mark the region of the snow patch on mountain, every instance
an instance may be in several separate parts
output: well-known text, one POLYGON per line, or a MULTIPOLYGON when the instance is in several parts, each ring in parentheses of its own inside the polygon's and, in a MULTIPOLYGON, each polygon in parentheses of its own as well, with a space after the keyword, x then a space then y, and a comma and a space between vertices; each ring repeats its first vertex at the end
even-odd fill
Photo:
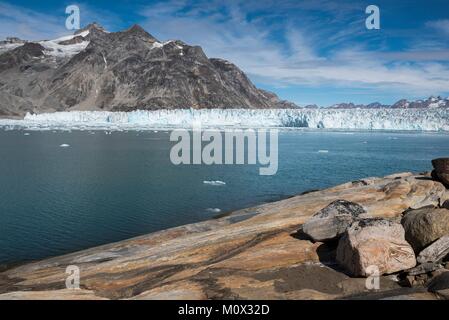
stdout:
POLYGON ((76 37, 80 37, 84 38, 89 35, 89 31, 85 31, 78 34, 70 35, 62 37, 52 40, 40 41, 39 43, 46 49, 44 53, 49 56, 64 57, 69 57, 73 56, 77 54, 86 48, 89 43, 90 42, 86 40, 78 43, 68 44, 62 44, 65 42, 72 40, 76 37))

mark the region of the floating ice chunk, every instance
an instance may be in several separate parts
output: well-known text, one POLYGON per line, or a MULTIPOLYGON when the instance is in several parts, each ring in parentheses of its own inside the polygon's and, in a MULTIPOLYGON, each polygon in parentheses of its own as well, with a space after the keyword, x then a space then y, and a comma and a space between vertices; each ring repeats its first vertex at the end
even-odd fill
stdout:
POLYGON ((70 147, 70 145, 68 144, 61 144, 60 147, 65 148, 70 147))
POLYGON ((328 150, 318 150, 318 153, 327 153, 330 151, 328 150))
POLYGON ((31 134, 29 133, 24 133, 24 136, 29 136, 31 134))
POLYGON ((220 213, 221 211, 221 209, 217 208, 207 208, 206 211, 213 213, 220 213))
POLYGON ((226 185, 226 183, 222 181, 218 180, 213 180, 209 181, 203 181, 204 185, 205 184, 216 186, 219 186, 226 185))

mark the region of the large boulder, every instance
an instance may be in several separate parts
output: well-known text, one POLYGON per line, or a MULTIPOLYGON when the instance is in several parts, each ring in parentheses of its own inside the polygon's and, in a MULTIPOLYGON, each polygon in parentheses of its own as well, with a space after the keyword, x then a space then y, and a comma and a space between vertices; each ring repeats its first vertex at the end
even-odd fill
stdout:
POLYGON ((315 241, 322 241, 334 239, 344 233, 349 226, 363 214, 366 212, 363 207, 358 204, 344 200, 336 200, 324 208, 313 215, 303 226, 303 232, 313 239, 315 241))
POLYGON ((434 168, 434 170, 433 175, 440 181, 447 186, 449 186, 449 158, 438 158, 440 159, 436 159, 432 160, 432 164, 434 168))
POLYGON ((430 245, 418 254, 417 261, 420 263, 434 263, 442 261, 449 253, 449 235, 442 237, 430 245))
POLYGON ((349 272, 352 276, 368 276, 373 275, 373 271, 377 271, 379 275, 384 274, 389 274, 415 267, 416 263, 414 251, 410 245, 405 241, 404 230, 401 224, 386 219, 378 218, 371 218, 354 222, 347 230, 340 240, 337 249, 337 262, 349 272))
POLYGON ((402 224, 405 230, 405 238, 412 246, 417 253, 436 240, 446 235, 449 235, 449 210, 444 208, 425 207, 418 209, 408 211, 402 219, 402 224))

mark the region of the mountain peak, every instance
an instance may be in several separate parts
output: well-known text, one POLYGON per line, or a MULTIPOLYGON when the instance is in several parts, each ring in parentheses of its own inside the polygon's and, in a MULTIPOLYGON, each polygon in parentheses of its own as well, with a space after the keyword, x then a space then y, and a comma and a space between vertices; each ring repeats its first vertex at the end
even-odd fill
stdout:
POLYGON ((149 40, 152 42, 154 42, 158 41, 157 39, 150 34, 139 25, 138 24, 134 24, 134 25, 124 31, 124 33, 138 37, 142 39, 149 40))
POLYGON ((86 31, 93 32, 98 31, 102 32, 106 32, 106 30, 100 25, 96 22, 94 22, 89 24, 83 28, 78 30, 74 33, 74 35, 78 35, 86 31))

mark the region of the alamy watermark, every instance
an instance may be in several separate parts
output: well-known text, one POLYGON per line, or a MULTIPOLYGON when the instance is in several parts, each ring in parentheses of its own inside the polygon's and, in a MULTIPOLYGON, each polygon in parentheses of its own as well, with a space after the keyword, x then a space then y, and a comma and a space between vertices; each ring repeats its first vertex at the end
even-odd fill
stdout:
POLYGON ((273 175, 277 173, 278 167, 278 129, 225 129, 224 131, 214 130, 202 130, 200 122, 192 125, 192 130, 184 129, 177 129, 172 131, 170 135, 170 142, 179 142, 171 148, 170 155, 171 162, 176 165, 198 165, 202 164, 209 165, 230 165, 234 164, 239 165, 247 164, 252 165, 260 164, 259 175, 273 175))
POLYGON ((76 5, 70 5, 66 7, 65 13, 69 15, 66 20, 65 25, 68 30, 76 30, 80 29, 80 10, 78 6, 76 5))
POLYGON ((379 290, 380 288, 380 271, 378 266, 374 265, 371 265, 366 268, 366 272, 368 276, 365 282, 365 285, 366 289, 371 290, 379 290))
POLYGON ((365 25, 368 30, 374 30, 372 29, 379 30, 380 28, 380 10, 378 6, 374 5, 370 5, 366 8, 365 13, 370 15, 365 19, 365 25))
POLYGON ((66 274, 68 274, 68 278, 67 276, 65 283, 67 289, 80 289, 80 270, 78 266, 73 265, 69 265, 66 269, 66 274))

